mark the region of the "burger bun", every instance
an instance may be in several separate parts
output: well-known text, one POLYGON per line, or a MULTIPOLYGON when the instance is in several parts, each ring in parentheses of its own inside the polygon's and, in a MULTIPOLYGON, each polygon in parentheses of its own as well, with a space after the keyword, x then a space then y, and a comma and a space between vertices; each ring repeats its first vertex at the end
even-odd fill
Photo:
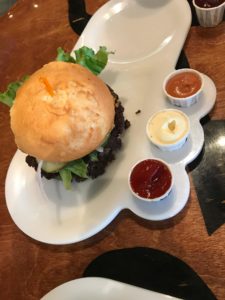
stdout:
POLYGON ((15 100, 10 112, 11 116, 11 127, 15 137, 15 141, 19 149, 24 152, 41 160, 52 162, 67 162, 81 158, 93 151, 101 145, 113 127, 115 112, 115 102, 107 86, 101 79, 79 64, 55 61, 47 64, 30 76, 18 90, 15 100))

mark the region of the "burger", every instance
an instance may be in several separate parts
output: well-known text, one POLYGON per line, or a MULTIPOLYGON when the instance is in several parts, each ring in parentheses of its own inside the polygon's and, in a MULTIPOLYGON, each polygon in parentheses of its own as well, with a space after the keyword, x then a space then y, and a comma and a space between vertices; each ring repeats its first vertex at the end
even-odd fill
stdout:
POLYGON ((11 126, 17 146, 21 151, 27 154, 26 159, 27 164, 36 170, 40 169, 41 175, 48 179, 57 178, 62 180, 65 187, 69 189, 73 180, 79 182, 89 178, 94 179, 105 172, 107 165, 115 159, 115 154, 121 147, 122 143, 121 139, 123 131, 130 125, 123 115, 124 109, 118 97, 110 87, 105 84, 102 80, 87 68, 77 63, 66 61, 54 61, 45 65, 30 76, 19 88, 10 111, 11 121, 11 126))

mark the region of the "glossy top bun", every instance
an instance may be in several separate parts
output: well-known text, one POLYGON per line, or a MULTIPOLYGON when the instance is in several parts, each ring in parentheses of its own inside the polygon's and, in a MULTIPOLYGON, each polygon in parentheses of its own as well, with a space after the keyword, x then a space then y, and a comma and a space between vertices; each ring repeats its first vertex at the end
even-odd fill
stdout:
POLYGON ((53 162, 66 162, 81 158, 97 148, 102 144, 107 135, 112 129, 114 122, 115 109, 114 100, 108 88, 102 80, 83 67, 77 64, 55 61, 45 65, 28 78, 18 91, 16 98, 10 112, 11 114, 11 127, 15 137, 15 141, 19 149, 28 154, 42 160, 53 162))

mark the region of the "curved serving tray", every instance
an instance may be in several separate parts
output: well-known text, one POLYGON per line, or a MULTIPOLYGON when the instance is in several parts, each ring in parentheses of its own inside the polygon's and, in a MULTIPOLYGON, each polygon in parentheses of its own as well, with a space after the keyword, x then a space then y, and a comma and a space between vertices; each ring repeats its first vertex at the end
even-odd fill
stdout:
POLYGON ((106 173, 95 180, 91 180, 74 185, 72 191, 67 191, 63 188, 62 183, 55 180, 48 181, 44 179, 44 184, 49 200, 43 198, 37 182, 36 174, 33 169, 28 167, 24 161, 25 155, 18 150, 9 167, 6 182, 6 200, 9 211, 14 221, 21 230, 31 237, 42 242, 53 244, 66 244, 81 241, 97 233, 110 223, 122 209, 128 208, 140 217, 150 220, 162 220, 172 217, 182 210, 188 199, 190 188, 189 179, 185 168, 201 151, 204 141, 203 129, 198 121, 210 111, 214 104, 216 96, 216 90, 212 80, 203 74, 205 82, 203 93, 198 102, 189 108, 181 109, 190 117, 191 125, 190 137, 182 148, 173 152, 162 152, 150 143, 145 133, 145 129, 148 118, 158 110, 173 107, 163 95, 162 84, 165 76, 174 69, 191 24, 191 14, 189 6, 186 0, 111 0, 99 9, 89 22, 75 47, 78 48, 84 45, 89 46, 97 50, 101 44, 116 52, 110 56, 108 66, 101 75, 102 79, 115 90, 124 106, 127 119, 131 122, 131 126, 124 135, 124 145, 117 158, 107 169, 106 173), (172 191, 167 198, 159 202, 143 203, 133 197, 129 191, 127 181, 128 174, 135 161, 149 157, 161 158, 170 164, 174 177, 174 185, 172 191), (142 110, 138 115, 134 112, 142 110))

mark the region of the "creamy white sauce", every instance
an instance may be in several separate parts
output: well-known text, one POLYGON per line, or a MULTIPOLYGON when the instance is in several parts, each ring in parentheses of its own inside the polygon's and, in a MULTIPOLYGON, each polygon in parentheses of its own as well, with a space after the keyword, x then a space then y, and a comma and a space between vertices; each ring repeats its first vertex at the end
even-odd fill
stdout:
POLYGON ((187 118, 180 112, 176 110, 166 110, 160 112, 153 116, 153 117, 148 124, 147 128, 149 136, 153 141, 154 142, 158 144, 172 144, 177 142, 183 138, 185 136, 186 136, 189 131, 189 123, 187 118), (169 125, 170 124, 173 122, 174 126, 170 126, 173 128, 171 129, 169 125))

